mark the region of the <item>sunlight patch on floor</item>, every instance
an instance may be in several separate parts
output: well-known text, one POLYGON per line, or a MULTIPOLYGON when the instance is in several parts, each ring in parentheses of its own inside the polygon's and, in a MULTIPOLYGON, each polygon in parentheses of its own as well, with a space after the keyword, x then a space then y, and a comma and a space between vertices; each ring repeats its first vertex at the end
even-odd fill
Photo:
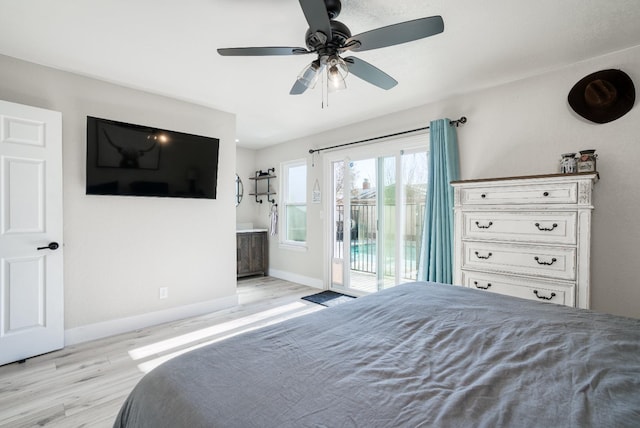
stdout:
POLYGON ((154 356, 158 357, 138 364, 138 368, 142 373, 147 373, 164 362, 190 351, 260 328, 323 309, 320 305, 311 305, 300 302, 295 302, 231 321, 226 322, 192 332, 131 350, 129 354, 132 360, 140 360, 154 356), (160 354, 173 350, 173 352, 165 355, 160 354))

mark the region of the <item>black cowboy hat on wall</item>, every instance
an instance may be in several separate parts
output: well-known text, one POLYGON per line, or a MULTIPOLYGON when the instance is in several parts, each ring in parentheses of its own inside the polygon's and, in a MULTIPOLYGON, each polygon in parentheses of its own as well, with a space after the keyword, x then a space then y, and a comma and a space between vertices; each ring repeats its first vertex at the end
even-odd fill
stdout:
POLYGON ((568 96, 568 102, 575 112, 586 119, 596 123, 606 123, 620 118, 632 109, 635 101, 635 89, 631 78, 621 70, 609 69, 589 74, 574 85, 568 96))

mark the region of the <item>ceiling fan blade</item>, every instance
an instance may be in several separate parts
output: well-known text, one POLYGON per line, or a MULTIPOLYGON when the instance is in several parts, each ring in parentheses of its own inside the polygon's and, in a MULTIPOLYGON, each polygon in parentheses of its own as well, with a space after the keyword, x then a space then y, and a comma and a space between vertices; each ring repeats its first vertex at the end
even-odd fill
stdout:
POLYGON ((223 56, 267 56, 292 55, 307 54, 311 52, 304 48, 298 47, 244 47, 240 48, 221 48, 216 51, 223 56))
POLYGON ((327 36, 327 40, 331 40, 332 36, 330 20, 324 0, 299 0, 302 9, 312 33, 318 32, 319 31, 323 33, 327 36))
POLYGON ((349 50, 358 52, 391 46, 431 36, 443 32, 444 28, 444 23, 442 17, 438 15, 404 22, 387 26, 372 30, 353 36, 347 40, 345 44, 355 41, 360 42, 360 46, 357 46, 349 50))
POLYGON ((296 81, 290 91, 290 95, 298 95, 303 93, 307 90, 307 86, 303 84, 300 80, 296 80, 296 81))
POLYGON ((365 61, 355 57, 350 56, 344 58, 350 73, 374 85, 383 89, 388 90, 399 84, 396 80, 376 67, 365 61))

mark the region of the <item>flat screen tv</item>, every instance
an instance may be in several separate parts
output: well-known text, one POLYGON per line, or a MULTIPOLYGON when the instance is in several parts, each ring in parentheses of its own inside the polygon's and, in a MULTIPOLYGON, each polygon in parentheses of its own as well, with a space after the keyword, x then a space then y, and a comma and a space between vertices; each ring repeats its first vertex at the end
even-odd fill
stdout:
POLYGON ((216 199, 219 139, 201 136, 87 116, 87 143, 86 194, 95 195, 120 195, 216 199))

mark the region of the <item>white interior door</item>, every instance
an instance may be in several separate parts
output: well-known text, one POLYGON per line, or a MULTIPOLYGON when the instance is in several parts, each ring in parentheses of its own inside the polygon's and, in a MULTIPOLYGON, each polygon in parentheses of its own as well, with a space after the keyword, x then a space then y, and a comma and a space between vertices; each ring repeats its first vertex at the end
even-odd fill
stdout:
POLYGON ((0 102, 0 365, 20 360, 62 348, 64 344, 62 218, 62 160, 61 113, 7 102, 0 102))

